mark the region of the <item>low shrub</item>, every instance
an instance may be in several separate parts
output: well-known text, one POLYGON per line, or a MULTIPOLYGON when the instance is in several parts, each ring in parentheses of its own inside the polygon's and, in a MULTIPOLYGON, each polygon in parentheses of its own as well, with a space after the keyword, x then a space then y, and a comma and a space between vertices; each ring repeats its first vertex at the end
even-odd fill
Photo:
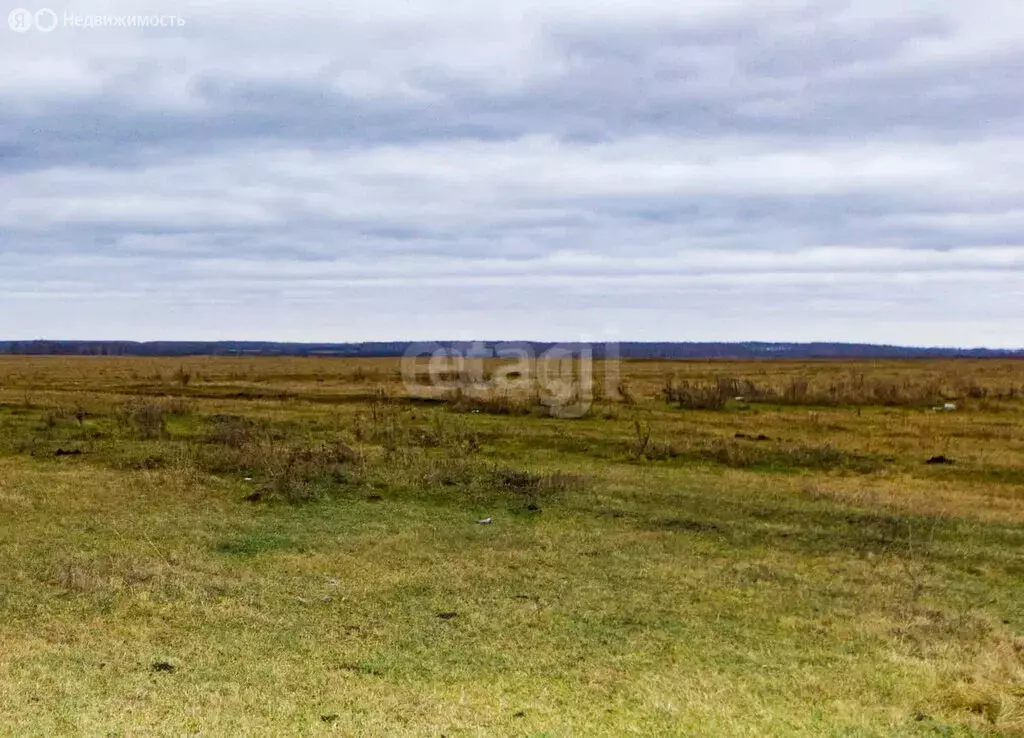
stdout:
POLYGON ((480 438, 478 433, 460 418, 453 417, 440 413, 434 413, 425 427, 413 428, 409 434, 410 442, 418 446, 432 448, 446 448, 470 454, 480 451, 480 438))
POLYGON ((489 480, 501 491, 512 495, 541 496, 549 497, 553 495, 558 495, 582 488, 585 482, 583 477, 562 472, 546 473, 538 473, 509 467, 497 466, 488 471, 489 480))
POLYGON ((700 410, 720 410, 724 408, 728 400, 738 395, 740 384, 736 379, 729 377, 720 377, 711 382, 705 382, 669 379, 665 382, 662 392, 664 398, 667 403, 675 405, 681 409, 700 410))
POLYGON ((315 446, 280 448, 277 453, 268 457, 264 471, 266 479, 259 491, 264 497, 278 498, 293 505, 313 501, 326 496, 339 486, 348 486, 358 483, 362 457, 356 450, 341 440, 315 446))
POLYGON ((650 426, 639 421, 634 421, 635 438, 628 443, 628 452, 631 457, 637 459, 645 459, 654 461, 672 459, 680 454, 672 444, 652 439, 650 426))
POLYGON ((168 436, 166 424, 169 417, 188 414, 188 406, 180 399, 155 400, 151 399, 135 399, 120 407, 116 414, 116 422, 123 433, 145 440, 161 439, 168 436))
POLYGON ((269 430, 265 425, 251 419, 233 415, 214 415, 209 420, 209 429, 201 439, 206 443, 221 445, 236 448, 240 448, 264 438, 270 437, 269 430))
POLYGON ((495 415, 520 416, 535 414, 542 414, 545 410, 536 394, 514 394, 510 392, 494 391, 483 393, 470 393, 457 388, 443 399, 453 411, 467 413, 481 413, 495 415))

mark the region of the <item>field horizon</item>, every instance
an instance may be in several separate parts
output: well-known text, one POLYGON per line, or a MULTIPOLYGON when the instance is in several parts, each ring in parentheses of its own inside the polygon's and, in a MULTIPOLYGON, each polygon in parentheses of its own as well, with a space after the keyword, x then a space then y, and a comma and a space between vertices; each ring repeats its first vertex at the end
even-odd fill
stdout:
POLYGON ((939 346, 832 341, 632 341, 625 340, 583 341, 492 340, 488 339, 419 341, 402 339, 347 342, 318 342, 247 340, 192 341, 188 340, 54 340, 42 339, 22 340, 0 339, 0 355, 87 355, 180 357, 189 356, 307 356, 314 357, 395 358, 420 350, 448 349, 466 352, 518 346, 539 354, 554 347, 573 349, 589 348, 597 358, 610 358, 612 351, 618 358, 633 359, 826 359, 965 358, 1024 358, 1024 345, 1011 348, 997 348, 981 346, 939 346))

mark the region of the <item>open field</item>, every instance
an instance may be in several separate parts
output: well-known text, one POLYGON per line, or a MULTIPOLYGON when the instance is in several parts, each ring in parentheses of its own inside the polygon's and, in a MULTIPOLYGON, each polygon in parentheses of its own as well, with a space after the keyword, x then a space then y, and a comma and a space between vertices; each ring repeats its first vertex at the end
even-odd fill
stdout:
POLYGON ((0 357, 0 732, 12 735, 364 735, 1021 736, 1024 728, 1024 363, 1007 361, 807 362, 625 362, 616 381, 598 366, 598 396, 585 418, 547 417, 530 397, 484 397, 461 392, 435 403, 406 397, 398 360, 197 358, 179 359, 0 357))

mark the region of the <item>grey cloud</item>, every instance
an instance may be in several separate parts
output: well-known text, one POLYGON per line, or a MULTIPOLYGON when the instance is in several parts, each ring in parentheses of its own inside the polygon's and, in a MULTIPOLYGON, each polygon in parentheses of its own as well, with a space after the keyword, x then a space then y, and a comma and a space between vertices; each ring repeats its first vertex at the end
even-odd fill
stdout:
POLYGON ((189 24, 177 31, 59 29, 49 37, 5 36, 0 62, 22 70, 0 83, 0 334, 90 337, 88 315, 126 338, 295 338, 316 339, 473 337, 564 338, 618 323, 628 339, 845 339, 940 343, 1024 344, 1014 330, 1024 315, 1024 208, 1018 173, 1024 165, 1024 103, 1017 91, 1024 67, 1021 8, 1008 1, 890 3, 873 0, 776 5, 730 0, 715 4, 510 1, 495 10, 474 4, 380 0, 339 10, 313 2, 288 12, 270 3, 181 5, 189 24))

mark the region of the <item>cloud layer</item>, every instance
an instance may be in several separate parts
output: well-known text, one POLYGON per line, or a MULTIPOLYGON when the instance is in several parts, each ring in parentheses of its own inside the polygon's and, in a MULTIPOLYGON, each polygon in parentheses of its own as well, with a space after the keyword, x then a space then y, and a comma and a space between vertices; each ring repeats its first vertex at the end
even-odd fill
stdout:
POLYGON ((683 3, 673 0, 584 2, 381 0, 371 3, 124 3, 97 1, 54 9, 63 22, 52 33, 1 31, 0 124, 0 337, 18 338, 351 340, 444 338, 694 340, 851 340, 928 345, 1024 346, 1024 95, 1024 6, 1012 0, 881 2, 877 0, 683 3), (64 16, 177 14, 185 25, 139 29, 65 27, 64 16))

